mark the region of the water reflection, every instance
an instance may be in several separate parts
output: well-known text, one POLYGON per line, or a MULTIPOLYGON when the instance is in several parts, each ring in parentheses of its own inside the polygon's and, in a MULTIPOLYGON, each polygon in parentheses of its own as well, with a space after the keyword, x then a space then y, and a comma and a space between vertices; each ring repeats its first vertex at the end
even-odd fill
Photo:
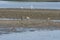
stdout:
POLYGON ((20 32, 25 32, 30 31, 28 32, 40 31, 45 30, 43 31, 47 30, 51 30, 49 31, 55 30, 59 30, 59 29, 54 27, 50 28, 52 27, 44 28, 25 28, 19 27, 21 28, 17 27, 16 28, 10 27, 12 28, 0 28, 0 34, 4 34, 15 33, 13 32, 18 33, 16 32, 22 33, 20 32))

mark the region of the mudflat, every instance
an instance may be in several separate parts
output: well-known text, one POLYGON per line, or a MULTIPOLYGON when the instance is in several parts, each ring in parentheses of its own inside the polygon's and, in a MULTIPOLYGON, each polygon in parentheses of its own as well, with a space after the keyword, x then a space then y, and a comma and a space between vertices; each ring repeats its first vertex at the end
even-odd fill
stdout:
POLYGON ((52 19, 59 20, 60 20, 60 10, 48 9, 25 9, 13 8, 0 8, 0 18, 21 18, 21 16, 25 16, 24 17, 28 16, 33 19, 47 19, 48 17, 52 19))
POLYGON ((59 22, 55 22, 49 21, 52 20, 60 20, 60 10, 56 10, 52 9, 48 10, 50 9, 22 9, 14 8, 16 9, 12 8, 4 8, 6 9, 2 8, 0 10, 0 18, 11 18, 16 19, 14 18, 19 19, 20 19, 22 15, 25 19, 27 16, 31 18, 28 20, 0 20, 0 27, 45 27, 52 26, 50 27, 54 26, 59 28, 60 24, 59 22), (49 20, 48 20, 49 17, 51 19, 49 20))
POLYGON ((42 28, 45 27, 43 28, 48 27, 55 27, 60 28, 60 22, 54 22, 49 20, 45 20, 35 19, 32 19, 28 20, 0 20, 0 27, 33 27, 38 28, 42 28))

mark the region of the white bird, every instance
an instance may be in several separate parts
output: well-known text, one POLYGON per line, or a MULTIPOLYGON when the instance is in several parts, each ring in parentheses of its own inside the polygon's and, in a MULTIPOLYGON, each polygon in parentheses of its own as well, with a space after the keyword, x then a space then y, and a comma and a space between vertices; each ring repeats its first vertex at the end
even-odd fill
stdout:
POLYGON ((29 20, 31 18, 27 16, 26 19, 29 20))
POLYGON ((48 19, 49 20, 50 20, 49 16, 48 19))

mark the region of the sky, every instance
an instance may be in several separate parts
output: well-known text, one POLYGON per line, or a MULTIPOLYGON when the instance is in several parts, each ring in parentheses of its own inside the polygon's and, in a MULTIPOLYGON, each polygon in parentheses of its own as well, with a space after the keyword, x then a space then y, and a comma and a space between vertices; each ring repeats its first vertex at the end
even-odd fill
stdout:
POLYGON ((10 1, 0 1, 0 8, 26 8, 39 9, 60 9, 60 2, 16 2, 12 1, 14 2, 10 1))

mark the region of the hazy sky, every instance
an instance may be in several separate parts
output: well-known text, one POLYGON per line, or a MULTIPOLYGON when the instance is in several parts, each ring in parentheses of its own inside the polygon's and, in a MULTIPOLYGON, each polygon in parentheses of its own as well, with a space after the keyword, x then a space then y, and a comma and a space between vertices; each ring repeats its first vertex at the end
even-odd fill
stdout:
POLYGON ((60 2, 14 2, 8 1, 10 2, 6 1, 0 1, 0 8, 19 8, 23 7, 24 8, 31 8, 32 6, 33 10, 35 8, 40 9, 38 8, 43 9, 60 9, 60 2))

